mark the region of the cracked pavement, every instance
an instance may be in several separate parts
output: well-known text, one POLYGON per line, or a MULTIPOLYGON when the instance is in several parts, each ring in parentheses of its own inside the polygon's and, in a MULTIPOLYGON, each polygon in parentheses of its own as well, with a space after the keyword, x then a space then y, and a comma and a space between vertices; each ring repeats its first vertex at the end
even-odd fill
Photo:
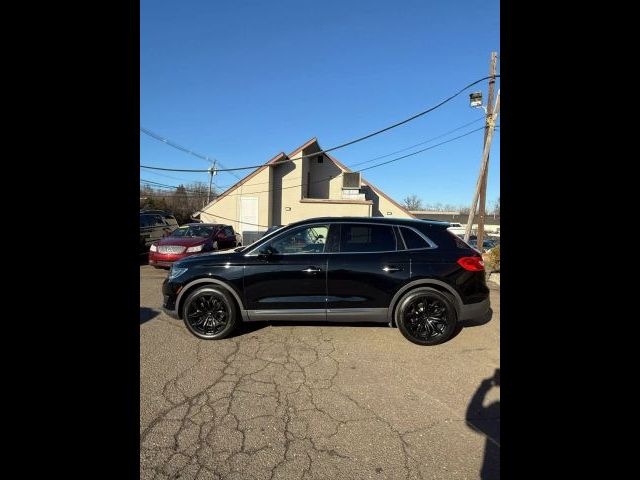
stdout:
POLYGON ((500 364, 499 343, 499 288, 491 283, 492 320, 483 325, 465 327, 451 341, 436 347, 421 347, 408 342, 397 329, 385 326, 282 323, 245 325, 237 335, 221 341, 203 341, 190 334, 182 322, 161 314, 161 285, 167 271, 140 266, 141 306, 140 345, 140 479, 301 479, 466 479, 499 478, 499 388, 486 385, 500 364), (484 396, 475 395, 481 385, 487 386, 484 396), (469 408, 472 397, 480 401, 469 408))

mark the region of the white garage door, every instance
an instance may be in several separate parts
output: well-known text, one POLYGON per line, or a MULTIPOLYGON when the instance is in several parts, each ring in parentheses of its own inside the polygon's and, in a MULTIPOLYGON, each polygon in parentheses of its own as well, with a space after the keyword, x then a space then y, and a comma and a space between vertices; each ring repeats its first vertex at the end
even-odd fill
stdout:
POLYGON ((240 232, 259 230, 258 223, 258 197, 241 197, 240 202, 240 232))

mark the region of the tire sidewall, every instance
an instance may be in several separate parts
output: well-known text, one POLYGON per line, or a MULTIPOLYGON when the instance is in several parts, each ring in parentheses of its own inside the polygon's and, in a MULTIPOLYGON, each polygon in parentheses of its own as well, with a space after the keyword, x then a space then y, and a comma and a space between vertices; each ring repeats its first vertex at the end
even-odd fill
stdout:
POLYGON ((233 299, 224 289, 213 286, 203 286, 190 293, 184 302, 182 309, 182 317, 185 324, 189 331, 194 335, 199 338, 207 340, 216 340, 226 338, 235 328, 237 323, 238 313, 237 308, 233 299), (195 330, 188 321, 186 314, 191 303, 204 293, 213 293, 217 295, 219 299, 225 302, 229 311, 229 320, 226 327, 219 333, 214 336, 206 336, 195 330))
POLYGON ((451 338, 455 331, 457 323, 457 313, 455 307, 450 298, 437 290, 426 287, 421 287, 406 293, 399 301, 395 310, 394 318, 395 322, 403 336, 408 340, 416 344, 426 346, 437 345, 445 342, 451 338), (406 307, 417 297, 425 295, 431 296, 443 302, 447 309, 447 315, 448 321, 445 333, 433 339, 427 340, 422 340, 413 336, 409 331, 406 326, 403 313, 406 307))

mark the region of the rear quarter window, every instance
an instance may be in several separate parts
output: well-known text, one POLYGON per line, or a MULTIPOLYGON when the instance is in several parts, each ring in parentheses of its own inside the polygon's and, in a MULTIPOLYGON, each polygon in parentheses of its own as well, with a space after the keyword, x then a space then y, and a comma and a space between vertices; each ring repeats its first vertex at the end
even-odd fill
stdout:
POLYGON ((435 224, 426 224, 416 225, 415 227, 428 238, 432 240, 440 248, 449 250, 464 249, 470 249, 470 247, 454 233, 448 230, 446 226, 435 224))
POLYGON ((409 228, 405 227, 400 227, 401 234, 404 240, 406 246, 408 250, 414 249, 418 249, 431 248, 431 246, 426 240, 413 230, 409 228))

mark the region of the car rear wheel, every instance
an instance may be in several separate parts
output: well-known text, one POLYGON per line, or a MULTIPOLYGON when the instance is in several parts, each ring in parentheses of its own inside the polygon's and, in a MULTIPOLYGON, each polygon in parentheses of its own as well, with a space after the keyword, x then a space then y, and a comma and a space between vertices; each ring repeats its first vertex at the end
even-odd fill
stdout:
POLYGON ((405 338, 414 343, 421 345, 435 345, 447 341, 454 333, 457 321, 457 316, 455 308, 450 299, 439 291, 429 288, 418 288, 407 293, 399 302, 395 314, 396 324, 405 338))
POLYGON ((183 319, 188 329, 196 336, 203 339, 217 340, 227 337, 235 328, 237 321, 237 311, 235 303, 229 294, 222 289, 212 286, 204 286, 191 293, 185 301, 183 309, 183 319))

